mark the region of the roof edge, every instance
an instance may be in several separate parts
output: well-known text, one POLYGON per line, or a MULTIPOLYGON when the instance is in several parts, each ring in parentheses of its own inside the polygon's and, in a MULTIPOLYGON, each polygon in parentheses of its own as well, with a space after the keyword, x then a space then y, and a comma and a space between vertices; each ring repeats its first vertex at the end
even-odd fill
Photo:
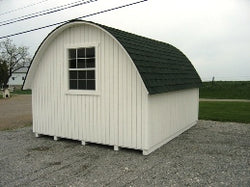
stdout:
MULTIPOLYGON (((22 90, 24 90, 31 89, 31 85, 29 77, 32 70, 31 70, 33 63, 36 59, 37 56, 42 48, 49 39, 51 37, 55 34, 55 32, 62 28, 66 26, 70 27, 71 25, 80 24, 87 24, 92 25, 99 28, 100 29, 105 32, 115 40, 126 53, 128 56, 139 76, 144 85, 145 91, 146 89, 147 94, 149 94, 149 92, 138 70, 136 66, 133 62, 133 60, 126 49, 124 47, 120 42, 114 35, 104 28, 105 26, 100 24, 89 21, 77 19, 73 19, 57 27, 50 32, 43 40, 39 46, 34 54, 30 64, 22 86, 22 90)), ((64 29, 66 29, 65 27, 64 29)))

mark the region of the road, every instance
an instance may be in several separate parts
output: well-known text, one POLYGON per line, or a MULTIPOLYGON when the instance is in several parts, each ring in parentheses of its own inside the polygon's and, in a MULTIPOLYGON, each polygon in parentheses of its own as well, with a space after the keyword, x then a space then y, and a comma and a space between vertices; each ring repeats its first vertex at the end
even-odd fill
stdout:
POLYGON ((250 102, 250 100, 242 99, 214 99, 204 98, 200 98, 199 101, 210 101, 225 102, 250 102))
POLYGON ((31 124, 32 124, 32 118, 31 95, 16 95, 12 97, 5 99, 0 99, 0 130, 8 129, 12 128, 25 126, 31 124))

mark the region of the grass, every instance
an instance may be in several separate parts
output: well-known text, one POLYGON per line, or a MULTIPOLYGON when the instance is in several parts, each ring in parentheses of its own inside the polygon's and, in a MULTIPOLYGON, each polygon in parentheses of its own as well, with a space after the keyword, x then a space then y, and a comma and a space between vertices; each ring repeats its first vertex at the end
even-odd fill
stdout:
POLYGON ((15 90, 15 91, 10 94, 12 94, 16 95, 25 94, 31 94, 31 90, 15 90))
POLYGON ((214 83, 210 82, 203 82, 201 87, 200 88, 200 98, 222 99, 250 99, 250 81, 215 81, 214 83))
MULTIPOLYGON (((250 123, 250 103, 244 102, 221 102, 201 101, 199 109, 199 119, 208 120, 222 121, 226 121, 246 123, 250 123)), ((203 82, 200 91, 200 98, 221 99, 250 99, 250 81, 216 81, 214 82, 203 82)))
POLYGON ((199 119, 207 120, 222 121, 237 122, 246 123, 250 123, 250 103, 248 102, 216 102, 206 101, 202 101, 200 102, 199 113, 199 119))

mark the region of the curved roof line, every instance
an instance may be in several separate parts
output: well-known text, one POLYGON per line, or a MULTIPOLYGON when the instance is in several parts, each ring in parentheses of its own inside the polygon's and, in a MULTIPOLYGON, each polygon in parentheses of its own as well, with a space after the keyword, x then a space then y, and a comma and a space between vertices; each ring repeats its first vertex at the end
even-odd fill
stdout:
POLYGON ((26 89, 30 89, 31 87, 31 82, 29 78, 30 77, 32 73, 31 72, 32 70, 31 69, 34 65, 33 63, 36 59, 40 51, 47 41, 48 41, 49 37, 50 37, 59 29, 69 23, 65 23, 61 25, 52 30, 43 40, 38 47, 35 53, 34 54, 30 64, 28 68, 28 70, 23 83, 22 89, 24 90, 26 89))
MULTIPOLYGON (((150 94, 154 94, 185 89, 194 88, 198 88, 201 84, 201 80, 199 76, 194 67, 189 60, 180 50, 169 44, 140 36, 123 31, 99 24, 91 22, 79 20, 73 20, 58 27, 51 32, 44 40, 39 47, 34 56, 32 60, 31 66, 41 48, 50 36, 61 28, 65 28, 65 26, 77 23, 85 23, 97 26, 112 36, 126 51, 136 67, 149 93, 150 94)), ((24 90, 26 87, 26 78, 24 84, 24 90)), ((29 67, 28 74, 29 75, 30 68, 29 67)))
MULTIPOLYGON (((114 39, 117 43, 124 51, 128 56, 132 63, 132 64, 136 70, 137 71, 138 71, 136 67, 132 59, 126 50, 123 46, 113 35, 103 28, 98 24, 89 21, 85 21, 76 19, 74 20, 70 20, 70 21, 59 26, 54 29, 46 36, 37 49, 31 61, 31 63, 29 67, 28 68, 27 74, 24 80, 24 82, 22 88, 23 89, 30 89, 31 87, 31 83, 29 80, 31 79, 28 77, 32 77, 32 75, 30 75, 32 71, 31 68, 35 66, 33 62, 37 59, 39 55, 41 50, 42 50, 44 45, 46 45, 46 43, 50 43, 50 37, 56 37, 59 31, 60 34, 61 30, 64 30, 73 25, 78 24, 88 24, 96 27, 108 34, 108 35, 114 39)), ((142 79, 140 75, 139 72, 138 72, 138 76, 139 75, 142 81, 142 79)), ((146 87, 145 88, 147 91, 146 87)), ((36 68, 32 68, 34 69, 36 68)), ((148 94, 148 91, 147 92, 148 94)))

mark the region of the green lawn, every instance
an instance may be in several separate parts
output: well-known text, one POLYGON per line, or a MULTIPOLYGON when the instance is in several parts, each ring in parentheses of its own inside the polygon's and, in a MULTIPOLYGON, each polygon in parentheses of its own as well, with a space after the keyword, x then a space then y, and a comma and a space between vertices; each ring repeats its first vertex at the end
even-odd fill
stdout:
POLYGON ((248 102, 214 102, 206 101, 202 101, 200 102, 199 113, 199 119, 221 121, 241 122, 244 123, 250 123, 250 103, 248 102))
POLYGON ((10 94, 13 94, 11 95, 16 94, 16 95, 23 94, 31 94, 31 90, 16 90, 10 94))
POLYGON ((200 88, 200 98, 209 98, 214 99, 212 98, 223 99, 250 99, 250 81, 216 81, 214 82, 203 82, 201 87, 200 88))

